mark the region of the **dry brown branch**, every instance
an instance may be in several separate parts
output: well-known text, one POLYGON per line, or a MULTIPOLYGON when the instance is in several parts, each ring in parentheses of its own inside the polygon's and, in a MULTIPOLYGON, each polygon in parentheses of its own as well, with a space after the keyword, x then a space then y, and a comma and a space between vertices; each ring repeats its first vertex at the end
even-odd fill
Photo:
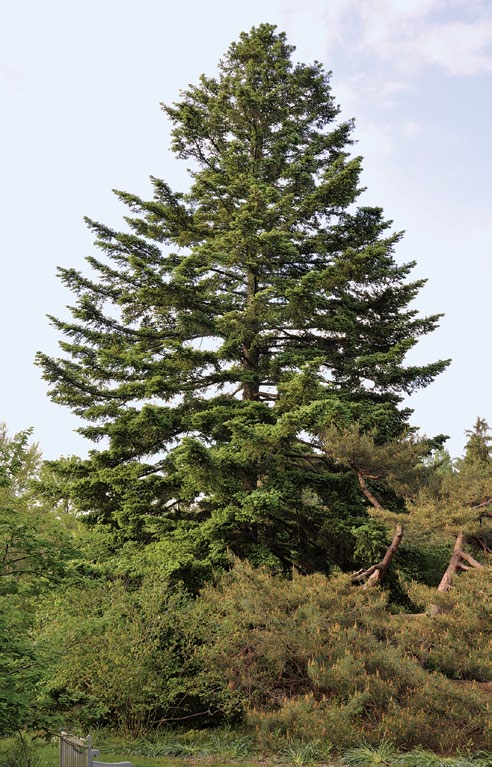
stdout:
POLYGON ((476 560, 470 555, 463 550, 463 544, 464 536, 462 531, 457 536, 451 557, 447 568, 437 589, 440 592, 448 591, 452 586, 454 576, 459 569, 480 569, 484 566, 476 560), (464 559, 471 567, 462 564, 464 559))
POLYGON ((391 543, 387 549, 383 558, 378 564, 373 565, 365 570, 355 573, 351 580, 353 584, 365 581, 365 588, 371 587, 379 583, 384 577, 400 545, 403 535, 403 526, 398 523, 391 543))

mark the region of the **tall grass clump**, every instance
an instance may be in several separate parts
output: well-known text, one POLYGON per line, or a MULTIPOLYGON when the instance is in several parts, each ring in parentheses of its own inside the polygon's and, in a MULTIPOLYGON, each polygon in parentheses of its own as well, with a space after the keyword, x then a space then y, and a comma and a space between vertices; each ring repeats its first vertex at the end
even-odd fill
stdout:
POLYGON ((342 764, 346 767, 393 767, 398 761, 398 753, 393 744, 383 738, 377 746, 364 743, 346 750, 342 755, 341 760, 342 764))

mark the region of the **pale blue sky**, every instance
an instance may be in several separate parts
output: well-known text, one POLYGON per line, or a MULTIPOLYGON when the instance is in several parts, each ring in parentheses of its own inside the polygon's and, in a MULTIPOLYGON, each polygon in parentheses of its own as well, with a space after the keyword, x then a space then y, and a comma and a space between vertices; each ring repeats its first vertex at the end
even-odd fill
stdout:
POLYGON ((478 415, 491 421, 490 383, 492 368, 488 341, 492 268, 491 177, 492 155, 492 0, 250 0, 246 4, 227 0, 190 0, 180 3, 163 0, 0 0, 0 208, 2 216, 0 325, 2 358, 0 416, 14 432, 31 425, 46 457, 85 452, 90 445, 73 431, 78 422, 67 410, 51 403, 33 360, 37 348, 55 355, 58 341, 44 314, 63 315, 71 298, 55 277, 56 265, 84 268, 84 256, 93 252, 91 237, 82 223, 83 214, 118 227, 124 211, 112 197, 112 187, 148 195, 150 174, 165 178, 173 187, 186 188, 185 166, 168 151, 169 127, 158 103, 176 100, 179 89, 214 71, 219 58, 240 32, 267 20, 286 32, 301 61, 319 60, 333 72, 333 92, 345 115, 356 117, 357 153, 364 155, 365 202, 382 206, 396 228, 407 232, 397 251, 398 261, 418 260, 414 275, 429 278, 417 304, 422 313, 445 312, 440 329, 420 343, 411 356, 421 362, 452 356, 453 364, 439 379, 408 402, 415 410, 412 422, 429 435, 444 432, 451 436, 448 446, 453 457, 462 454, 466 430, 478 415))

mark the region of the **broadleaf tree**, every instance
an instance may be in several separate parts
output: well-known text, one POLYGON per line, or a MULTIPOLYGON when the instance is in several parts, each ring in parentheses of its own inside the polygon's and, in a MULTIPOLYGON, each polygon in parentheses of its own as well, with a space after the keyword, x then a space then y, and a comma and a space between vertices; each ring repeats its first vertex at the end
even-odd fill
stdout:
POLYGON ((34 483, 39 473, 41 456, 37 446, 27 444, 31 433, 29 429, 10 437, 4 424, 0 424, 0 737, 8 735, 22 728, 39 724, 39 716, 47 717, 37 707, 38 688, 44 669, 44 649, 38 641, 33 628, 35 608, 41 594, 58 582, 68 573, 68 561, 75 551, 73 541, 53 511, 40 502, 34 489, 34 483))
POLYGON ((305 572, 353 565, 351 529, 365 521, 367 504, 350 470, 321 455, 320 431, 333 422, 375 431, 380 442, 407 432, 410 411, 402 406, 403 396, 427 385, 446 367, 446 360, 418 366, 404 360, 419 338, 435 329, 440 315, 421 317, 412 303, 425 281, 409 279, 414 263, 398 264, 393 253, 402 233, 393 232, 380 207, 359 206, 361 157, 351 155, 353 122, 341 120, 330 86, 330 77, 321 64, 296 63, 285 35, 266 23, 241 35, 220 61, 217 77, 203 77, 181 93, 180 101, 163 108, 172 124, 172 146, 176 156, 189 164, 190 186, 186 192, 174 192, 165 181, 152 177, 153 197, 149 201, 119 190, 115 193, 128 209, 123 232, 88 219, 101 256, 89 256, 90 275, 64 267, 60 277, 77 298, 71 320, 51 318, 63 337, 61 358, 38 355, 54 401, 68 407, 87 423, 79 431, 102 446, 85 459, 60 462, 72 499, 93 523, 108 525, 117 542, 130 539, 160 546, 179 571, 181 558, 202 567, 224 562, 226 552, 284 568, 296 567, 305 572))

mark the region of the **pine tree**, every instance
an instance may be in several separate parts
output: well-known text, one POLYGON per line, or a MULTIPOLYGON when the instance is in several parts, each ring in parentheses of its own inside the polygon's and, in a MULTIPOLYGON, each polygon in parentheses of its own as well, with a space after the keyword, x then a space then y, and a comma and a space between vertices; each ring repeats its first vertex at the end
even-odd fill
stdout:
POLYGON ((402 234, 391 232, 380 208, 359 206, 361 158, 350 156, 352 121, 341 121, 323 65, 293 63, 293 47, 272 26, 264 24, 239 37, 220 62, 218 77, 205 77, 183 92, 178 103, 163 108, 173 125, 173 151, 191 165, 189 192, 174 193, 164 181, 152 177, 153 198, 147 201, 129 193, 115 192, 130 212, 122 233, 88 219, 102 257, 88 257, 93 276, 61 268, 61 279, 77 297, 72 321, 51 319, 63 336, 61 359, 37 355, 51 388, 51 397, 86 420, 81 434, 104 445, 86 460, 59 464, 70 482, 72 496, 92 521, 109 525, 117 537, 160 542, 163 557, 179 560, 183 569, 222 560, 227 549, 243 557, 306 571, 353 564, 350 529, 365 518, 367 502, 349 470, 322 455, 318 434, 331 423, 359 424, 362 431, 374 428, 381 442, 404 433, 411 410, 401 408, 402 396, 428 384, 447 366, 445 360, 422 366, 404 364, 406 355, 420 337, 435 329, 440 315, 421 317, 411 306, 425 280, 408 280, 413 263, 398 265, 393 251, 402 234))
POLYGON ((465 446, 465 454, 461 462, 463 466, 475 465, 479 465, 483 467, 489 467, 492 462, 491 447, 492 437, 490 433, 490 427, 484 418, 477 417, 474 428, 465 432, 468 440, 465 446))

